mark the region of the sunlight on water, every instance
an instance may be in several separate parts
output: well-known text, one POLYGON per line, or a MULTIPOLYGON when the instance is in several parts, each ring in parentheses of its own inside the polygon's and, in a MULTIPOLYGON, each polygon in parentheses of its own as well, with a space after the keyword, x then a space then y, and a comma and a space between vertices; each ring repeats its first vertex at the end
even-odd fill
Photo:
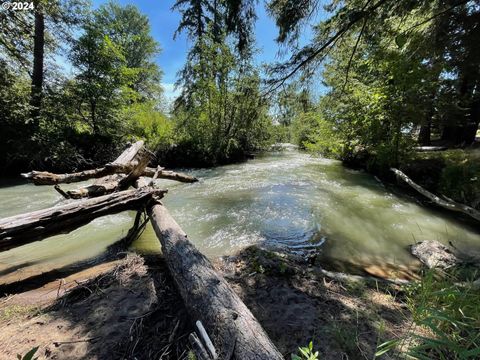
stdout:
MULTIPOLYGON (((450 241, 459 248, 480 251, 480 234, 442 212, 422 207, 408 199, 394 195, 368 174, 346 169, 337 161, 314 157, 291 148, 280 151, 268 153, 248 162, 211 169, 202 169, 188 172, 202 179, 196 184, 185 184, 164 180, 157 181, 157 186, 169 188, 169 192, 164 201, 174 217, 187 233, 192 241, 209 257, 231 253, 247 245, 256 244, 287 247, 294 252, 320 246, 324 258, 332 262, 366 265, 371 264, 392 264, 396 266, 412 266, 415 262, 406 247, 416 241, 434 239, 446 243, 450 241)), ((133 213, 124 213, 98 219, 90 224, 67 235, 61 235, 0 254, 0 274, 10 273, 13 268, 62 266, 97 255, 125 234, 132 223, 133 213)), ((62 200, 51 187, 38 187, 25 184, 0 188, 0 216, 3 217, 54 205, 62 200)), ((156 252, 161 249, 152 228, 149 226, 133 246, 139 251, 156 252)), ((67 187, 77 187, 77 183, 67 187)))

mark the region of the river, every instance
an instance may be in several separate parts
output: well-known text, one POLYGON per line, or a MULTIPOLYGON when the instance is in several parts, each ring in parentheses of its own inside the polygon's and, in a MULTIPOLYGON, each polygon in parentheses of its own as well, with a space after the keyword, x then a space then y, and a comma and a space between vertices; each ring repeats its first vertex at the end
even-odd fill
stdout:
MULTIPOLYGON (((363 172, 347 169, 338 161, 312 156, 285 145, 282 149, 265 153, 248 162, 214 168, 186 171, 200 179, 198 183, 186 184, 165 180, 158 180, 156 185, 170 189, 163 201, 174 217, 201 251, 211 257, 230 254, 250 244, 288 248, 292 251, 303 252, 313 249, 319 250, 321 260, 331 267, 348 271, 375 266, 385 269, 414 269, 419 263, 408 253, 408 245, 420 240, 438 240, 445 244, 450 242, 463 251, 480 251, 480 233, 444 212, 419 206, 412 199, 392 193, 373 177, 363 172)), ((60 235, 5 252, 0 253, 0 284, 95 257, 125 234, 133 222, 134 213, 127 212, 97 219, 88 225, 65 235, 60 235)), ((48 207, 66 201, 49 186, 36 186, 24 183, 4 183, 0 187, 0 218, 48 207)), ((143 252, 159 252, 161 247, 149 225, 139 239, 132 245, 135 250, 143 252)), ((69 184, 63 188, 75 188, 80 184, 69 184)))

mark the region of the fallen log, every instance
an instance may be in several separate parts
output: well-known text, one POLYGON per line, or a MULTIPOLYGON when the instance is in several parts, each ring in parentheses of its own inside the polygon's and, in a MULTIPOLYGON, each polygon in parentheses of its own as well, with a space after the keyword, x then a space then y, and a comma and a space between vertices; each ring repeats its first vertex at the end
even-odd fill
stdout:
POLYGON ((154 197, 158 198, 163 196, 167 191, 165 190, 157 190, 149 187, 133 190, 128 190, 109 195, 69 203, 65 205, 32 212, 2 219, 0 219, 0 251, 4 251, 54 235, 68 233, 81 226, 85 225, 98 217, 106 215, 115 214, 127 210, 139 210, 145 207, 148 202, 154 197))
POLYGON ((119 155, 116 160, 115 159, 111 165, 112 166, 119 166, 119 167, 127 165, 133 162, 137 156, 139 152, 143 149, 144 145, 144 141, 141 140, 136 142, 130 146, 119 155))
MULTIPOLYGON (((133 172, 137 167, 133 162, 137 158, 142 159, 143 141, 138 141, 122 152, 113 163, 107 165, 103 168, 91 170, 87 170, 82 172, 70 174, 55 174, 47 172, 38 172, 34 171, 21 175, 26 178, 33 179, 36 185, 45 185, 51 183, 55 183, 54 189, 66 199, 79 199, 85 197, 96 197, 108 194, 118 190, 124 190, 129 186, 119 186, 125 179, 125 175, 120 175, 113 173, 109 173, 115 168, 123 168, 129 166, 133 166, 133 172), (64 181, 71 182, 85 180, 89 178, 98 178, 94 183, 75 190, 64 191, 57 183, 64 181)), ((141 172, 148 164, 143 165, 141 172)))
MULTIPOLYGON (((36 185, 48 185, 65 184, 84 181, 91 179, 100 178, 110 175, 128 173, 132 170, 131 166, 120 166, 112 164, 107 164, 105 167, 73 173, 61 174, 57 174, 48 172, 34 171, 21 174, 21 176, 32 181, 36 185)), ((193 183, 198 181, 197 178, 189 175, 168 170, 161 170, 158 175, 158 178, 177 181, 187 183, 193 183)), ((151 177, 155 174, 156 170, 155 168, 147 167, 141 176, 151 177)))
POLYGON ((193 244, 188 240, 187 236, 171 216, 166 208, 160 202, 154 202, 147 209, 154 230, 162 245, 162 250, 168 266, 185 304, 187 309, 194 320, 200 320, 211 337, 219 358, 224 359, 258 359, 267 360, 284 359, 251 312, 224 279, 215 270, 207 258, 197 250, 193 244))
POLYGON ((418 152, 426 152, 443 151, 448 150, 448 148, 444 146, 419 146, 414 148, 414 150, 418 152))
POLYGON ((76 189, 64 191, 60 189, 59 185, 55 185, 55 189, 60 193, 67 199, 79 199, 87 197, 90 198, 96 197, 109 194, 115 192, 119 186, 119 182, 126 176, 118 174, 116 175, 112 175, 99 179, 92 184, 76 189))
MULTIPOLYGON (((96 180, 93 184, 74 190, 66 191, 67 198, 78 199, 85 197, 95 197, 105 195, 114 192, 124 190, 134 184, 137 179, 141 176, 151 159, 150 155, 144 148, 140 148, 136 153, 136 160, 132 161, 128 164, 120 164, 120 166, 126 166, 132 163, 134 163, 128 175, 118 174, 112 175, 96 180)), ((118 163, 118 159, 115 161, 118 163)))
MULTIPOLYGON (((138 141, 125 150, 118 158, 111 163, 107 164, 103 167, 74 173, 57 174, 49 172, 33 171, 26 173, 22 173, 21 176, 32 181, 36 185, 56 185, 64 183, 69 183, 85 181, 91 179, 96 179, 103 178, 110 175, 121 174, 128 174, 138 170, 138 159, 141 158, 138 154, 142 152, 144 143, 143 141, 138 141)), ((188 175, 167 170, 161 169, 156 176, 160 178, 183 182, 190 183, 198 181, 198 179, 188 175)), ((145 167, 139 176, 153 177, 157 173, 157 169, 145 167)), ((94 184, 101 186, 98 188, 91 188, 92 193, 98 196, 103 190, 100 187, 105 186, 106 181, 94 184)))
POLYGON ((108 175, 98 179, 92 184, 73 190, 63 191, 57 183, 54 189, 67 199, 79 199, 85 197, 96 197, 108 194, 117 191, 124 190, 138 178, 147 166, 151 158, 149 154, 143 146, 144 142, 142 141, 138 141, 122 152, 118 158, 110 165, 119 168, 130 166, 133 167, 128 176, 118 174, 108 175))
POLYGON ((480 211, 477 210, 464 204, 459 203, 452 200, 445 200, 423 188, 423 187, 417 184, 401 171, 395 168, 391 168, 392 173, 393 172, 401 179, 413 188, 418 192, 429 199, 437 205, 446 209, 457 212, 460 212, 480 221, 480 211))
MULTIPOLYGON (((158 178, 163 179, 171 180, 188 183, 193 183, 198 181, 198 178, 185 174, 163 169, 158 172, 158 178)), ((147 167, 144 172, 143 176, 149 177, 153 177, 157 170, 157 169, 153 168, 149 168, 147 167)))
MULTIPOLYGON (((68 183, 79 182, 95 178, 101 178, 110 175, 120 173, 126 169, 123 168, 130 166, 140 150, 143 148, 144 142, 142 141, 137 141, 121 153, 112 163, 108 164, 104 167, 95 169, 72 173, 60 174, 56 174, 48 172, 32 171, 28 173, 22 173, 21 176, 33 181, 35 185, 54 185, 62 183, 68 183)), ((127 173, 131 171, 130 168, 127 173)))

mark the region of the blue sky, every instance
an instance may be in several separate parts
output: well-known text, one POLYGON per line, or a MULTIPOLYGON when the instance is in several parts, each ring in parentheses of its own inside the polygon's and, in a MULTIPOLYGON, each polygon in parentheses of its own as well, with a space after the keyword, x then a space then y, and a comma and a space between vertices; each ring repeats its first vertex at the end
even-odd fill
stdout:
MULTIPOLYGON (((185 34, 180 34, 174 41, 173 36, 180 20, 180 14, 176 11, 170 11, 175 0, 139 0, 133 1, 121 0, 117 0, 121 5, 132 4, 137 6, 141 12, 147 15, 150 21, 152 31, 152 35, 160 44, 162 51, 156 60, 158 64, 164 73, 162 82, 165 90, 166 97, 171 99, 175 95, 173 91, 177 71, 183 67, 187 53, 189 44, 185 34)), ((267 15, 263 6, 263 1, 260 1, 257 11, 258 19, 256 25, 256 39, 259 52, 256 59, 259 64, 273 61, 277 58, 278 46, 275 42, 277 31, 275 24, 267 15)), ((102 0, 93 0, 94 8, 108 1, 102 0)))

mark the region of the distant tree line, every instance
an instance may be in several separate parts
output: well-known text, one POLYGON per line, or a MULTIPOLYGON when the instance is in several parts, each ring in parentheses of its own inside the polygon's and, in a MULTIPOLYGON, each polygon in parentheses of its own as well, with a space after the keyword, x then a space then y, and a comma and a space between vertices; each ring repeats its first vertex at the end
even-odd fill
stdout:
POLYGON ((193 44, 178 82, 182 93, 171 113, 166 110, 168 105, 162 95, 161 79, 162 73, 154 59, 160 52, 160 45, 151 37, 149 20, 133 5, 122 6, 115 2, 107 2, 93 11, 86 0, 39 0, 34 2, 34 11, 1 10, 0 15, 0 167, 2 173, 17 173, 26 169, 72 170, 105 162, 128 141, 143 137, 151 148, 157 150, 160 159, 171 165, 203 166, 239 160, 247 153, 263 146, 267 140, 271 122, 266 114, 267 104, 261 99, 259 71, 251 64, 252 26, 254 19, 252 9, 237 8, 235 2, 218 1, 198 2, 178 1, 172 9, 182 12, 182 20, 177 31, 186 31, 193 44))
POLYGON ((396 166, 408 157, 413 147, 419 145, 467 146, 474 142, 480 119, 480 25, 480 2, 476 0, 352 0, 340 1, 302 0, 175 0, 171 8, 182 15, 176 34, 185 33, 190 41, 187 60, 178 75, 177 87, 181 93, 168 113, 160 84, 162 72, 154 61, 161 48, 151 36, 148 18, 132 5, 122 6, 112 1, 92 10, 86 0, 35 0, 35 11, 2 10, 0 14, 0 120, 1 131, 0 166, 3 171, 17 172, 24 168, 71 169, 102 162, 128 140, 144 137, 164 163, 188 166, 208 166, 236 161, 274 141, 295 141, 303 147, 346 160, 366 153, 373 166, 396 166), (269 65, 263 75, 255 60, 255 24, 258 7, 264 5, 278 27, 277 41, 289 59, 269 65), (309 26, 314 34, 308 43, 303 35, 309 26), (67 73, 57 63, 66 63, 67 73), (323 91, 313 91, 321 84, 323 91))
POLYGON ((297 1, 285 0, 269 1, 269 9, 279 28, 278 42, 294 49, 290 60, 270 66, 269 88, 279 90, 281 105, 289 102, 293 117, 288 114, 288 121, 293 123, 295 138, 302 146, 345 159, 353 158, 360 152, 369 152, 371 160, 379 166, 396 166, 407 157, 413 146, 424 145, 443 145, 451 147, 469 146, 474 142, 480 120, 480 1, 438 0, 419 1, 357 0, 324 2, 313 0, 304 0, 300 8, 297 1), (301 87, 308 81, 321 81, 326 90, 313 107, 301 111, 298 98, 305 89, 301 87), (314 22, 313 41, 303 46, 295 46, 305 25, 314 22), (312 20, 319 11, 329 15, 316 23, 312 20), (303 85, 294 87, 295 82, 303 85))
POLYGON ((158 110, 161 102, 161 72, 154 60, 161 48, 151 36, 148 19, 133 6, 121 6, 113 2, 107 3, 92 11, 88 2, 81 0, 34 1, 34 11, 3 10, 0 14, 0 95, 0 120, 2 141, 0 141, 0 166, 3 172, 16 172, 29 168, 70 170, 105 161, 130 138, 145 137, 151 142, 171 130, 167 118, 158 110), (67 69, 60 67, 58 63, 65 63, 67 69))

